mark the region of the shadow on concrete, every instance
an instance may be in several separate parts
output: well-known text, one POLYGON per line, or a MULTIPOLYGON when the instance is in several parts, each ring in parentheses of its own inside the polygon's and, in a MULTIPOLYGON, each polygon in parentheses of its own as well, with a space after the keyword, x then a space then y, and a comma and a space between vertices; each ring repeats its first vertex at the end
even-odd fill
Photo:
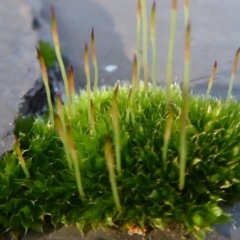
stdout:
MULTIPOLYGON (((131 61, 125 56, 123 49, 123 44, 120 37, 115 30, 114 22, 108 12, 104 9, 102 5, 93 0, 71 1, 62 1, 46 0, 43 6, 42 15, 50 25, 50 6, 54 5, 59 28, 58 28, 62 49, 63 55, 66 55, 70 60, 75 69, 76 83, 77 87, 83 87, 86 85, 86 81, 84 69, 83 54, 83 50, 85 42, 90 43, 90 39, 91 29, 94 27, 96 42, 96 49, 99 67, 99 81, 100 85, 112 85, 119 79, 128 79, 131 77, 132 65, 131 61), (115 65, 119 68, 113 72, 107 72, 104 68, 109 65, 115 65), (61 14, 64 12, 69 12, 66 14, 61 14)), ((92 79, 93 81, 93 69, 91 65, 92 79)))
POLYGON ((213 240, 211 239, 218 240, 236 240, 240 239, 240 213, 239 215, 240 209, 240 203, 238 200, 238 202, 233 205, 234 206, 223 207, 224 210, 229 214, 230 214, 233 220, 233 222, 225 224, 218 224, 214 225, 214 230, 212 233, 208 234, 206 240, 213 240))

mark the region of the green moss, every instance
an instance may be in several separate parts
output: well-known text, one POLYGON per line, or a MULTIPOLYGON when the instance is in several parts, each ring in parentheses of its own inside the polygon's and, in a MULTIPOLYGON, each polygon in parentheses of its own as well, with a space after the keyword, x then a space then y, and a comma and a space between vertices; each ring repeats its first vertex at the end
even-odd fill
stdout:
POLYGON ((45 62, 46 66, 50 68, 50 67, 54 67, 56 63, 57 60, 56 55, 54 50, 50 44, 44 41, 40 40, 38 44, 39 45, 39 49, 42 55, 45 62))
POLYGON ((104 152, 105 136, 113 137, 113 131, 111 113, 111 103, 114 90, 110 89, 92 92, 92 96, 95 112, 96 134, 92 134, 88 116, 88 94, 84 91, 80 96, 75 98, 74 107, 75 115, 68 123, 72 133, 79 162, 83 187, 85 197, 80 199, 74 174, 69 170, 62 143, 56 130, 49 125, 48 118, 38 119, 29 118, 25 119, 17 118, 15 133, 19 139, 24 158, 31 178, 26 178, 20 166, 15 152, 6 155, 0 163, 0 185, 1 189, 0 202, 0 225, 2 229, 17 230, 41 227, 43 216, 50 215, 53 224, 63 223, 69 225, 76 224, 82 230, 89 225, 94 226, 102 225, 106 227, 111 223, 122 227, 132 225, 157 227, 160 219, 164 226, 174 223, 180 224, 190 231, 199 236, 214 223, 228 221, 229 216, 220 209, 222 201, 231 202, 236 201, 240 191, 240 157, 239 152, 240 146, 239 103, 234 100, 227 102, 217 99, 206 100, 199 96, 189 96, 189 111, 187 133, 187 154, 185 187, 181 192, 178 187, 179 175, 179 144, 180 134, 181 92, 178 86, 172 86, 172 94, 171 99, 174 112, 174 123, 167 154, 167 160, 163 162, 162 153, 167 115, 165 108, 166 95, 164 89, 158 88, 153 92, 151 88, 147 92, 140 88, 135 91, 132 102, 135 119, 134 124, 126 119, 128 88, 122 85, 118 92, 118 100, 121 148, 121 173, 116 175, 116 180, 122 211, 118 212, 114 202, 104 152))
MULTIPOLYGON (((186 4, 185 9, 187 26, 185 40, 185 63, 183 93, 177 85, 171 85, 171 66, 168 70, 167 90, 159 87, 150 87, 146 77, 139 87, 139 66, 139 54, 134 59, 133 81, 132 86, 124 85, 117 88, 105 88, 83 91, 76 97, 73 91, 69 92, 65 69, 61 68, 68 100, 63 113, 60 101, 56 101, 57 105, 55 112, 56 127, 49 120, 49 115, 36 119, 32 117, 16 119, 14 133, 19 141, 21 154, 14 149, 11 153, 7 153, 0 163, 0 231, 12 231, 17 234, 30 229, 42 231, 50 218, 54 227, 61 223, 68 226, 77 225, 80 231, 86 232, 91 228, 117 226, 121 229, 142 230, 180 225, 185 232, 190 232, 199 240, 204 239, 205 233, 213 224, 231 221, 230 216, 221 209, 223 203, 233 203, 239 199, 240 189, 240 127, 239 120, 240 104, 230 97, 237 66, 239 49, 235 56, 231 84, 227 100, 209 98, 217 64, 215 64, 206 96, 188 95, 190 56, 190 26, 188 8, 186 4), (22 153, 30 177, 25 175, 18 158, 22 153)), ((50 68, 56 60, 55 52, 49 45, 42 42, 39 48, 46 63, 50 68)), ((52 9, 53 34, 55 47, 61 63, 61 57, 54 10, 52 9)), ((174 24, 177 5, 177 0, 172 0, 172 31, 175 27, 174 24)), ((145 8, 144 1, 138 0, 139 8, 145 8)), ((170 49, 169 64, 171 65, 173 51, 170 49)), ((174 42, 174 34, 170 35, 170 43, 174 42)), ((139 11, 138 21, 139 25, 142 19, 139 11)), ((86 61, 86 68, 90 64, 86 61)))

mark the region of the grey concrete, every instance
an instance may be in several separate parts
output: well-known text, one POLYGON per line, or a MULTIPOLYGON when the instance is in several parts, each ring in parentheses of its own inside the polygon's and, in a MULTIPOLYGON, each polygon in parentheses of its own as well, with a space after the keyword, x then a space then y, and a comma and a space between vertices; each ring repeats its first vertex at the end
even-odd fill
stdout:
POLYGON ((36 57, 35 48, 37 41, 36 33, 33 32, 31 28, 31 16, 30 9, 24 0, 10 1, 0 0, 0 60, 0 118, 0 156, 6 150, 10 150, 12 143, 12 137, 11 133, 12 128, 11 124, 13 123, 19 100, 24 93, 31 88, 36 78, 40 74, 36 57))
POLYGON ((213 233, 209 234, 206 240, 240 240, 240 202, 237 203, 233 206, 235 207, 226 207, 225 210, 226 211, 230 214, 231 214, 233 221, 232 223, 221 225, 223 224, 216 225, 214 229, 213 233))
MULTIPOLYGON (((85 42, 89 42, 91 28, 95 27, 96 37, 97 51, 100 69, 100 80, 101 84, 113 84, 119 79, 131 79, 132 56, 136 46, 136 8, 137 0, 80 0, 71 0, 67 1, 63 0, 42 0, 43 7, 42 14, 45 19, 50 23, 50 4, 55 6, 63 52, 70 57, 77 71, 77 81, 80 87, 85 85, 85 79, 81 73, 83 72, 83 47, 85 42), (111 73, 106 72, 103 68, 110 64, 114 64, 118 66, 117 70, 111 73)), ((191 12, 192 36, 191 87, 198 92, 205 92, 206 86, 214 61, 218 60, 218 72, 213 90, 215 95, 220 94, 224 96, 228 86, 234 55, 237 49, 240 45, 240 16, 235 9, 240 9, 240 1, 236 0, 222 0, 220 3, 219 0, 202 0, 200 1, 190 1, 191 12)), ((159 83, 165 83, 167 54, 169 34, 170 6, 170 0, 157 1, 157 33, 158 55, 158 75, 159 83)), ((184 34, 183 1, 179 1, 178 14, 178 19, 175 50, 175 57, 173 71, 173 81, 181 82, 183 77, 183 44, 184 34)), ((237 76, 234 95, 239 92, 240 80, 237 76)), ((151 47, 149 43, 149 59, 151 63, 151 47)), ((152 1, 147 0, 149 13, 152 1)))

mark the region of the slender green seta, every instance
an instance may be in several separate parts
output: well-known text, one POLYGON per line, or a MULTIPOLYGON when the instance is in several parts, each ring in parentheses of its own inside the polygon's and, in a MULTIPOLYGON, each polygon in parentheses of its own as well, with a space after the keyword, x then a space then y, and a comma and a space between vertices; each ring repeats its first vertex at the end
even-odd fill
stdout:
POLYGON ((112 149, 111 142, 109 138, 108 137, 105 141, 105 153, 107 165, 108 170, 109 174, 109 178, 113 195, 116 207, 119 212, 122 212, 122 208, 120 202, 120 200, 117 188, 115 172, 114 171, 114 162, 112 149))
POLYGON ((52 30, 52 34, 55 51, 60 68, 64 83, 65 92, 66 96, 66 101, 68 108, 70 116, 71 118, 72 114, 71 105, 70 94, 68 84, 67 74, 66 73, 65 68, 62 57, 60 48, 60 44, 59 40, 57 24, 55 13, 53 6, 51 8, 51 16, 52 30))
POLYGON ((236 52, 234 60, 232 72, 229 86, 227 97, 226 101, 229 101, 230 98, 232 93, 233 85, 235 78, 237 70, 239 56, 240 50, 240 46, 236 52))
POLYGON ((94 90, 96 90, 98 86, 98 66, 96 54, 95 41, 94 28, 92 28, 91 37, 91 45, 92 57, 94 68, 94 90))
POLYGON ((90 115, 90 121, 92 133, 94 136, 96 134, 95 123, 94 109, 94 105, 92 100, 90 100, 90 113, 91 117, 90 115))
POLYGON ((15 149, 18 156, 19 162, 27 178, 31 177, 30 176, 29 172, 26 166, 26 164, 20 149, 20 145, 19 141, 17 137, 15 137, 15 149))
POLYGON ((164 142, 163 151, 162 155, 164 163, 166 162, 167 158, 167 152, 170 139, 172 131, 173 121, 174 120, 173 117, 174 112, 173 109, 174 111, 173 105, 172 107, 170 103, 169 106, 168 117, 167 119, 165 132, 164 137, 164 142))
POLYGON ((53 110, 53 106, 51 98, 50 88, 49 87, 49 83, 48 79, 47 70, 44 59, 41 53, 37 47, 38 60, 39 59, 41 71, 44 84, 46 91, 48 104, 49 108, 51 123, 54 128, 54 123, 53 110))
POLYGON ((75 86, 74 81, 74 70, 72 64, 71 66, 68 73, 68 81, 69 89, 71 97, 75 96, 76 94, 75 86))
POLYGON ((138 0, 137 13, 137 34, 136 39, 137 55, 138 68, 137 71, 137 85, 139 85, 140 79, 140 51, 141 35, 140 37, 141 25, 142 14, 141 5, 141 0, 138 0))
POLYGON ((81 177, 81 173, 79 164, 79 160, 77 156, 76 151, 73 140, 70 128, 68 126, 67 128, 67 136, 69 148, 70 154, 73 162, 75 175, 76 180, 79 193, 81 198, 84 198, 85 196, 83 189, 83 187, 81 177))
POLYGON ((133 110, 133 108, 132 104, 134 91, 133 91, 132 87, 131 87, 128 94, 127 106, 126 115, 126 120, 128 123, 131 115, 132 122, 134 125, 135 121, 135 118, 133 110))
POLYGON ((129 115, 131 114, 132 121, 134 124, 134 117, 132 105, 132 97, 133 99, 134 92, 138 86, 139 81, 137 79, 138 63, 137 56, 138 55, 134 54, 133 64, 132 79, 132 85, 129 91, 128 98, 127 102, 128 100, 126 115, 126 120, 128 123, 129 119, 129 115))
POLYGON ((75 113, 75 109, 77 109, 73 106, 75 105, 74 98, 76 94, 75 86, 74 77, 74 70, 72 65, 71 65, 68 72, 68 82, 69 90, 70 94, 71 102, 72 118, 73 117, 75 113))
POLYGON ((210 96, 210 94, 212 87, 215 77, 215 76, 217 69, 217 63, 216 60, 212 69, 211 75, 209 81, 207 91, 205 96, 206 100, 208 100, 210 96))
MULTIPOLYGON (((181 118, 180 119, 181 123, 180 130, 180 160, 179 179, 179 188, 181 191, 184 187, 185 183, 185 173, 186 165, 187 151, 186 134, 187 128, 186 130, 187 124, 187 114, 186 110, 187 106, 186 103, 182 102, 181 118)), ((186 98, 187 93, 184 91, 182 93, 182 97, 185 98, 186 98)))
POLYGON ((167 70, 167 76, 166 83, 167 87, 166 92, 166 107, 168 107, 170 100, 170 91, 172 80, 172 70, 173 58, 173 54, 175 39, 176 26, 177 18, 177 0, 172 0, 171 17, 170 35, 168 51, 167 70))
POLYGON ((68 143, 67 139, 66 122, 65 124, 64 112, 60 97, 58 94, 55 99, 56 104, 58 112, 58 116, 57 114, 54 114, 54 119, 56 123, 57 127, 57 130, 62 141, 68 164, 70 171, 73 171, 73 169, 70 155, 68 143))
POLYGON ((185 25, 186 27, 189 19, 190 19, 189 8, 189 0, 184 0, 184 17, 185 25))
POLYGON ((117 171, 119 175, 121 172, 121 154, 120 149, 121 151, 120 144, 120 131, 119 122, 119 118, 118 114, 119 114, 118 110, 118 106, 117 97, 119 85, 119 80, 115 89, 112 100, 112 105, 111 109, 112 119, 113 128, 114 136, 114 142, 116 158, 117 171))
POLYGON ((137 58, 136 54, 134 54, 133 63, 132 78, 132 87, 134 91, 138 85, 136 84, 138 84, 137 77, 138 65, 137 58))
POLYGON ((146 4, 145 0, 141 0, 142 19, 143 27, 142 31, 143 37, 143 62, 144 80, 144 88, 147 92, 148 88, 148 36, 147 19, 147 15, 146 4))
POLYGON ((191 34, 191 28, 190 21, 188 21, 188 23, 186 27, 185 44, 185 52, 184 69, 184 77, 183 88, 187 93, 189 90, 190 72, 190 58, 191 48, 190 50, 191 44, 190 40, 191 34))
POLYGON ((189 83, 190 79, 190 52, 191 54, 190 47, 190 43, 191 29, 190 22, 189 20, 186 28, 185 43, 185 49, 184 70, 184 78, 182 94, 182 106, 180 118, 180 148, 180 159, 179 180, 179 187, 181 191, 184 187, 185 183, 185 171, 186 167, 187 149, 187 139, 186 141, 187 133, 187 127, 188 107, 189 83))
POLYGON ((87 90, 89 101, 91 97, 91 85, 90 74, 89 59, 88 47, 87 43, 85 43, 84 52, 84 62, 85 72, 87 80, 87 90))
POLYGON ((131 103, 132 97, 132 88, 131 86, 128 94, 127 104, 126 117, 126 122, 129 122, 130 116, 131 107, 132 101, 131 103))
POLYGON ((151 17, 151 26, 150 31, 151 29, 151 34, 152 52, 152 79, 154 91, 156 89, 157 81, 157 69, 156 71, 157 63, 157 58, 156 41, 156 1, 154 1, 152 6, 151 17))
POLYGON ((91 108, 90 104, 91 96, 91 84, 90 75, 89 58, 88 47, 87 43, 85 43, 84 52, 84 63, 85 71, 87 82, 87 90, 89 106, 88 107, 88 116, 89 122, 91 125, 91 108))

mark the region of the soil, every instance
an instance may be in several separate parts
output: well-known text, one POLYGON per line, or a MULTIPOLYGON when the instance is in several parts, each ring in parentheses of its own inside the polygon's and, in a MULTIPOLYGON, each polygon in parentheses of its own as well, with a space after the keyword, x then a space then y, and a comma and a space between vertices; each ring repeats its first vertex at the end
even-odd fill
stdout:
MULTIPOLYGON (((82 236, 77 228, 77 227, 68 228, 66 227, 62 227, 56 231, 51 233, 46 236, 42 235, 42 234, 31 231, 22 239, 25 240, 62 240, 181 240, 179 239, 195 240, 195 238, 188 235, 183 236, 178 229, 159 230, 153 231, 149 233, 144 236, 135 234, 131 235, 125 232, 121 232, 116 230, 108 229, 105 231, 101 229, 92 230, 87 233, 86 236, 82 236)), ((2 240, 10 240, 7 236, 2 240)))

